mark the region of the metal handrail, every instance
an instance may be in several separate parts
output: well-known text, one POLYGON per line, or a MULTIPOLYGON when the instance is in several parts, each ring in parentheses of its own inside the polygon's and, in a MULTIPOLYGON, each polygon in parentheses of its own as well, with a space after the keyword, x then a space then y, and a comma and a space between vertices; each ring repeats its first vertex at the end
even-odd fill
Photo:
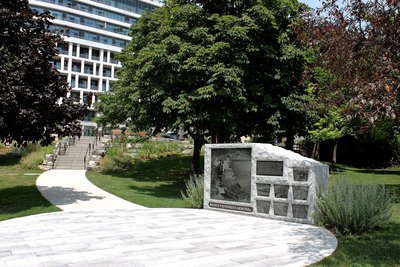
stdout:
POLYGON ((61 148, 61 143, 58 143, 56 146, 56 148, 52 157, 52 169, 54 169, 56 160, 57 160, 57 156, 60 154, 61 148))
POLYGON ((294 152, 298 152, 300 155, 300 153, 302 149, 306 151, 307 153, 307 155, 311 156, 312 154, 312 150, 311 150, 307 147, 303 145, 299 144, 294 144, 293 149, 294 152))
POLYGON ((88 148, 86 150, 84 158, 84 169, 86 170, 87 165, 86 163, 87 155, 89 155, 90 157, 92 146, 93 145, 89 143, 88 148))
POLYGON ((76 143, 76 136, 69 136, 68 138, 68 142, 69 146, 74 146, 76 143))

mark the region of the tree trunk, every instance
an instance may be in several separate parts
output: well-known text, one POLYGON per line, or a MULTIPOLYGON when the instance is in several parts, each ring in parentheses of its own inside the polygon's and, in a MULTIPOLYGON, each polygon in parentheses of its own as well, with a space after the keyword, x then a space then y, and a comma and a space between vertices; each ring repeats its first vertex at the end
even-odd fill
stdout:
POLYGON ((312 157, 313 159, 318 160, 319 160, 319 151, 320 147, 319 149, 320 142, 318 141, 317 140, 314 144, 313 148, 312 157))
POLYGON ((217 134, 215 128, 211 128, 209 131, 209 133, 211 144, 215 144, 217 141, 217 134))
POLYGON ((217 139, 216 143, 225 143, 226 139, 225 138, 225 131, 223 127, 219 127, 217 130, 217 139))
POLYGON ((332 166, 336 166, 337 152, 338 140, 334 140, 333 156, 332 161, 332 166))
POLYGON ((294 144, 294 133, 290 128, 286 133, 286 144, 285 148, 289 150, 293 150, 294 144))
POLYGON ((194 146, 192 160, 192 173, 196 174, 200 174, 200 157, 201 149, 204 143, 204 141, 201 135, 197 133, 192 136, 194 141, 194 146))
POLYGON ((151 133, 151 136, 154 136, 158 134, 161 130, 159 126, 155 126, 155 127, 151 133))

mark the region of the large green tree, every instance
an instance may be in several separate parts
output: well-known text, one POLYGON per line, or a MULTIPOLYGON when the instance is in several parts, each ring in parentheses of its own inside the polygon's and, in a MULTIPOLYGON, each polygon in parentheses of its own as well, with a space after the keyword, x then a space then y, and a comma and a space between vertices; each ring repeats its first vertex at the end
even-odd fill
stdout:
POLYGON ((200 152, 206 136, 210 136, 214 142, 227 142, 230 137, 256 133, 261 134, 274 127, 273 122, 288 110, 282 102, 282 98, 297 90, 306 55, 295 44, 292 29, 299 6, 296 0, 263 1, 259 0, 235 1, 210 1, 170 0, 162 7, 149 14, 142 16, 138 23, 132 27, 132 40, 119 56, 124 68, 119 73, 120 80, 113 85, 113 93, 103 96, 98 110, 103 114, 104 121, 122 121, 127 118, 138 128, 151 126, 179 128, 187 131, 194 140, 193 171, 198 173, 200 152), (120 108, 116 111, 108 107, 118 104, 120 108))
POLYGON ((39 141, 43 144, 48 144, 51 140, 51 134, 55 133, 62 134, 68 134, 73 127, 64 127, 83 117, 86 107, 79 105, 73 104, 71 100, 65 97, 69 88, 64 78, 60 77, 50 63, 56 55, 56 44, 62 38, 49 30, 49 14, 35 14, 28 6, 28 0, 1 0, 0 5, 0 142, 7 142, 16 141, 19 145, 32 141, 39 141))

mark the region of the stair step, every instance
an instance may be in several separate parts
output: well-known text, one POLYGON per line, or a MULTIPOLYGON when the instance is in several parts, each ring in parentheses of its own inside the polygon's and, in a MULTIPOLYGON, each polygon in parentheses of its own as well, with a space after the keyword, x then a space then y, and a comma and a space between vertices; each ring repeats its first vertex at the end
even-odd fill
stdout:
POLYGON ((55 167, 55 169, 69 169, 84 170, 84 159, 85 155, 88 163, 90 154, 87 154, 89 145, 89 143, 92 147, 96 140, 95 137, 82 136, 80 139, 76 139, 76 143, 68 148, 65 154, 58 157, 55 167))

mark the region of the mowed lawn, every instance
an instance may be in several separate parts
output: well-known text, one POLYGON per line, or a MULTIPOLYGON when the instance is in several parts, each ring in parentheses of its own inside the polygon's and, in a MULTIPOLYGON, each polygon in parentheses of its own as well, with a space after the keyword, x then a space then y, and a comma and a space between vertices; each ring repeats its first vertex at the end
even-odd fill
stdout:
POLYGON ((385 169, 371 170, 352 168, 344 166, 340 166, 331 174, 330 179, 343 179, 350 180, 356 183, 363 184, 382 184, 386 187, 395 203, 393 207, 393 214, 391 219, 390 226, 386 229, 377 230, 360 236, 338 236, 339 244, 338 248, 333 255, 312 266, 400 266, 400 169, 385 169))
POLYGON ((87 172, 87 176, 90 181, 99 187, 124 199, 143 206, 150 207, 181 208, 186 206, 182 198, 181 190, 185 190, 185 180, 189 180, 189 175, 191 163, 191 156, 174 156, 144 161, 138 161, 131 170, 127 171, 107 173, 101 173, 92 171, 87 172))
POLYGON ((58 211, 59 209, 48 202, 40 193, 37 189, 35 184, 37 177, 44 171, 38 170, 26 170, 20 169, 18 165, 19 161, 19 158, 10 154, 0 154, 0 221, 23 216, 49 212, 58 211))

